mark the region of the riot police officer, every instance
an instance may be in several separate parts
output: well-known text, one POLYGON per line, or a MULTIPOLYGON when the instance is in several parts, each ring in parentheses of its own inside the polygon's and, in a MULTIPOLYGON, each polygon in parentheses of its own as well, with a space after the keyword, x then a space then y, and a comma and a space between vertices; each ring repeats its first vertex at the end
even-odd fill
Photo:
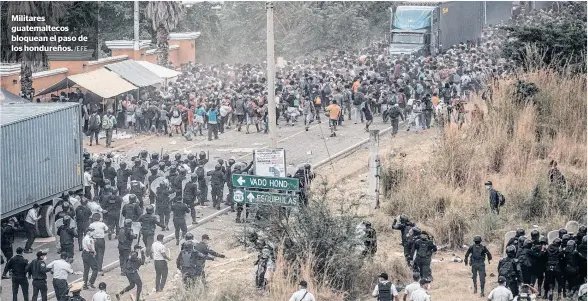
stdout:
POLYGON ((126 162, 121 162, 119 165, 119 170, 117 170, 116 183, 117 188, 119 192, 119 195, 123 196, 127 194, 128 190, 127 186, 128 188, 129 179, 131 175, 131 170, 128 169, 127 166, 126 162))
MULTIPOLYGON (((404 249, 405 258, 407 262, 411 261, 410 254, 411 249, 408 243, 408 237, 409 231, 415 227, 415 224, 409 221, 407 214, 401 214, 399 217, 395 218, 392 225, 392 229, 400 231, 401 237, 401 243, 404 249)), ((420 236, 420 233, 416 234, 420 236)), ((420 227, 418 230, 420 231, 420 227)))
POLYGON ((146 188, 142 181, 133 180, 131 181, 130 190, 130 194, 134 194, 137 198, 137 203, 142 210, 144 206, 143 204, 145 203, 143 202, 145 193, 146 192, 146 188))
POLYGON ((132 243, 137 236, 138 235, 134 234, 131 228, 132 224, 132 219, 125 219, 123 228, 119 230, 118 239, 119 261, 121 268, 121 275, 124 275, 126 259, 128 258, 131 252, 132 243))
POLYGON ((563 280, 560 261, 561 263, 563 256, 560 250, 561 239, 557 238, 546 248, 546 256, 545 277, 543 286, 544 292, 544 297, 553 300, 553 296, 556 280, 558 284, 558 293, 560 294, 566 283, 563 280))
POLYGON ((219 163, 215 166, 215 170, 207 172, 207 175, 210 176, 211 190, 211 194, 213 203, 213 207, 220 211, 220 204, 222 197, 225 174, 222 171, 222 167, 219 163))
POLYGON ((499 261, 498 268, 498 275, 506 278, 506 285, 511 291, 514 296, 518 296, 518 287, 521 282, 522 284, 522 273, 519 262, 516 258, 516 247, 513 245, 511 245, 506 248, 506 252, 507 256, 503 258, 499 261))
POLYGON ((164 230, 168 230, 168 225, 171 213, 171 204, 170 195, 173 193, 166 180, 160 184, 157 188, 156 197, 156 202, 157 214, 159 217, 160 222, 164 225, 164 230))
POLYGON ((235 160, 232 158, 228 160, 228 165, 226 169, 226 177, 225 182, 227 183, 227 187, 229 192, 226 197, 226 202, 225 204, 230 207, 231 207, 231 212, 234 212, 235 210, 233 207, 233 198, 234 188, 235 188, 232 182, 232 170, 235 163, 235 160))
POLYGON ((166 167, 170 167, 172 162, 171 163, 169 154, 164 154, 161 161, 162 163, 163 161, 166 167))
POLYGON ((36 259, 32 260, 26 267, 26 272, 32 280, 32 285, 33 289, 32 300, 37 300, 40 291, 42 301, 47 301, 47 277, 46 273, 50 271, 47 267, 45 262, 47 254, 42 251, 38 251, 36 255, 36 259))
POLYGON ((115 194, 108 196, 108 197, 104 207, 107 211, 104 218, 109 229, 108 238, 110 241, 112 238, 112 233, 114 232, 116 237, 119 229, 121 206, 122 208, 122 198, 115 194))
POLYGON ((148 182, 149 198, 149 202, 150 204, 154 204, 155 202, 156 196, 152 189, 150 189, 151 185, 155 179, 159 178, 158 170, 157 166, 152 166, 150 169, 150 173, 151 173, 148 177, 148 182))
POLYGON ((207 201, 208 192, 208 188, 206 180, 206 176, 204 168, 204 162, 203 164, 201 160, 197 167, 195 172, 197 176, 198 184, 198 192, 199 190, 198 198, 198 202, 200 206, 204 206, 207 201))
POLYGON ((197 182, 198 178, 196 174, 192 174, 190 177, 190 182, 186 183, 183 193, 183 200, 184 202, 190 210, 190 212, 192 219, 192 224, 197 224, 196 215, 196 211, 195 207, 196 203, 196 198, 198 194, 198 189, 197 191, 198 184, 197 182))
POLYGON ((70 225, 71 219, 69 215, 65 215, 63 218, 63 223, 57 230, 57 234, 60 238, 60 254, 66 254, 68 260, 73 260, 74 254, 74 238, 78 236, 76 230, 70 225))
POLYGON ((145 183, 145 178, 148 173, 146 167, 142 165, 141 159, 135 159, 134 161, 134 165, 131 170, 131 180, 137 181, 141 183, 145 183))
POLYGON ((141 228, 140 233, 143 237, 143 242, 146 248, 146 252, 148 256, 152 257, 151 251, 151 247, 154 241, 155 229, 155 225, 159 226, 163 230, 165 230, 165 226, 161 223, 159 221, 156 216, 153 215, 154 211, 153 205, 147 205, 146 208, 146 213, 139 217, 138 222, 142 223, 141 224, 141 228))
POLYGON ((186 204, 182 202, 181 198, 176 198, 176 200, 171 206, 171 210, 173 213, 173 222, 175 233, 176 245, 179 245, 180 237, 180 229, 182 233, 182 238, 187 234, 187 228, 185 216, 191 211, 186 204))
MULTIPOLYGON (((126 259, 124 272, 130 284, 114 296, 120 301, 120 296, 136 287, 137 287, 136 294, 136 300, 143 300, 140 298, 142 291, 142 281, 138 272, 140 266, 145 263, 145 253, 138 244, 136 245, 128 258, 126 259), (140 258, 139 255, 139 249, 140 251, 140 258)), ((148 205, 148 207, 152 205, 148 205)))
POLYGON ((365 239, 364 243, 365 247, 364 255, 374 256, 377 251, 377 240, 376 231, 372 226, 371 222, 366 221, 364 222, 365 228, 365 239))
POLYGON ((159 163, 159 154, 155 152, 151 154, 151 159, 149 163, 148 164, 147 168, 151 169, 153 166, 157 167, 159 163))
POLYGON ((176 153, 174 157, 175 157, 175 162, 179 167, 183 163, 182 159, 182 155, 180 153, 176 153))
POLYGON ((414 272, 419 272, 422 278, 432 277, 431 272, 430 264, 432 259, 432 254, 437 251, 437 247, 427 233, 423 231, 419 237, 415 241, 412 246, 411 253, 411 258, 415 258, 412 264, 414 272))
POLYGON ((110 181, 111 185, 115 185, 116 181, 117 173, 116 169, 112 166, 112 159, 108 158, 104 160, 104 162, 105 166, 103 170, 104 178, 110 181))
POLYGON ((474 290, 474 294, 478 293, 477 292, 477 274, 479 274, 480 282, 480 286, 481 296, 484 297, 485 281, 485 260, 487 256, 489 265, 492 258, 491 254, 488 250, 487 247, 481 244, 482 240, 482 237, 477 235, 473 238, 474 245, 470 246, 465 254, 465 258, 464 262, 467 267, 468 263, 468 260, 472 268, 472 275, 474 290))

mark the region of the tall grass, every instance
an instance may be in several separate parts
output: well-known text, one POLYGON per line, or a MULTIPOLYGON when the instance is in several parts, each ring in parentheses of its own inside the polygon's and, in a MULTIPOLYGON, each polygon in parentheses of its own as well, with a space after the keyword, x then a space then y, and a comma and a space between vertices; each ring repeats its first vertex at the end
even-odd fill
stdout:
POLYGON ((486 103, 475 96, 469 106, 476 104, 484 111, 484 120, 472 120, 461 129, 452 124, 443 129, 441 142, 429 161, 419 169, 412 166, 405 168, 395 162, 388 162, 382 178, 384 187, 388 187, 384 208, 391 215, 406 213, 414 220, 430 225, 437 240, 453 247, 462 245, 465 239, 477 234, 484 235, 486 240, 497 239, 504 231, 513 229, 513 224, 526 223, 550 224, 553 220, 575 219, 586 222, 586 108, 587 104, 586 81, 584 77, 537 68, 529 72, 519 73, 495 83, 493 102, 486 103), (564 196, 553 193, 547 180, 548 164, 549 160, 556 160, 568 181, 568 194, 564 196), (507 201, 499 216, 491 216, 488 209, 488 196, 483 183, 488 180, 494 182, 494 187, 505 195, 507 201), (540 90, 529 98, 516 97, 518 82, 533 83, 540 90))

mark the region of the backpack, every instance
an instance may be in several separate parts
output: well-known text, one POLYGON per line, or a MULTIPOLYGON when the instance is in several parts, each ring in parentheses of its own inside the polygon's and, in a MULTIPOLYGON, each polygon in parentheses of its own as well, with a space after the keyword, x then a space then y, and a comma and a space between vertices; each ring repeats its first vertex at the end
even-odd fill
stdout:
POLYGON ((327 96, 328 95, 331 94, 332 91, 330 86, 329 84, 325 84, 324 88, 323 89, 323 90, 327 96))
POLYGON ((182 268, 187 268, 191 267, 192 260, 191 262, 192 251, 190 250, 185 250, 181 251, 181 258, 180 263, 182 268))
POLYGON ((510 261, 508 260, 500 260, 498 267, 498 272, 499 276, 503 276, 507 278, 511 275, 512 271, 512 266, 510 261))
POLYGON ((483 254, 484 246, 480 244, 481 245, 474 245, 472 249, 472 253, 471 258, 473 260, 479 260, 484 259, 483 256, 483 254))
POLYGON ((417 250, 417 255, 420 257, 427 257, 429 253, 429 241, 424 241, 422 240, 419 245, 418 252, 417 250))
POLYGON ((204 169, 202 168, 197 168, 196 171, 197 178, 201 180, 202 178, 203 180, 205 176, 204 173, 204 169))
POLYGON ((135 116, 140 118, 141 117, 143 116, 143 108, 140 106, 136 106, 135 111, 135 116))
POLYGON ((321 104, 321 100, 320 96, 316 96, 314 102, 315 105, 319 105, 321 104))
POLYGON ((88 128, 91 130, 98 130, 100 127, 100 123, 98 119, 98 115, 97 114, 95 115, 91 115, 88 124, 88 128))
POLYGON ((111 117, 109 117, 105 115, 103 118, 102 123, 102 128, 107 129, 107 130, 112 128, 114 125, 112 121, 111 117))
POLYGON ((497 191, 496 190, 498 197, 499 206, 504 206, 505 202, 505 198, 503 194, 497 191))

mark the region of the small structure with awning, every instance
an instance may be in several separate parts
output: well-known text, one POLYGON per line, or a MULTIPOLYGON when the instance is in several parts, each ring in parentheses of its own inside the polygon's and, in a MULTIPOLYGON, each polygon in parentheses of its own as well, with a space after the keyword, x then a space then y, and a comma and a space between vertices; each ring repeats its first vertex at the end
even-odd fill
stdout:
POLYGON ((135 61, 142 66, 165 80, 166 87, 168 83, 173 82, 177 79, 178 76, 182 74, 182 73, 153 63, 146 61, 135 61))
POLYGON ((42 95, 70 88, 76 86, 83 88, 96 95, 100 98, 110 98, 129 91, 137 89, 137 88, 116 74, 104 68, 101 68, 93 71, 70 76, 55 84, 39 92, 37 95, 42 95))

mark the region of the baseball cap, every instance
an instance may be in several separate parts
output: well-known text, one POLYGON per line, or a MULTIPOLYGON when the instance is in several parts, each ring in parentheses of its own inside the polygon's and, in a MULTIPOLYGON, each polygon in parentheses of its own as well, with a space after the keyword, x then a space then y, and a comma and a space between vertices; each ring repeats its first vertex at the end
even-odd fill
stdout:
POLYGON ((498 282, 500 283, 504 283, 506 282, 506 278, 503 276, 499 276, 498 278, 498 282))

